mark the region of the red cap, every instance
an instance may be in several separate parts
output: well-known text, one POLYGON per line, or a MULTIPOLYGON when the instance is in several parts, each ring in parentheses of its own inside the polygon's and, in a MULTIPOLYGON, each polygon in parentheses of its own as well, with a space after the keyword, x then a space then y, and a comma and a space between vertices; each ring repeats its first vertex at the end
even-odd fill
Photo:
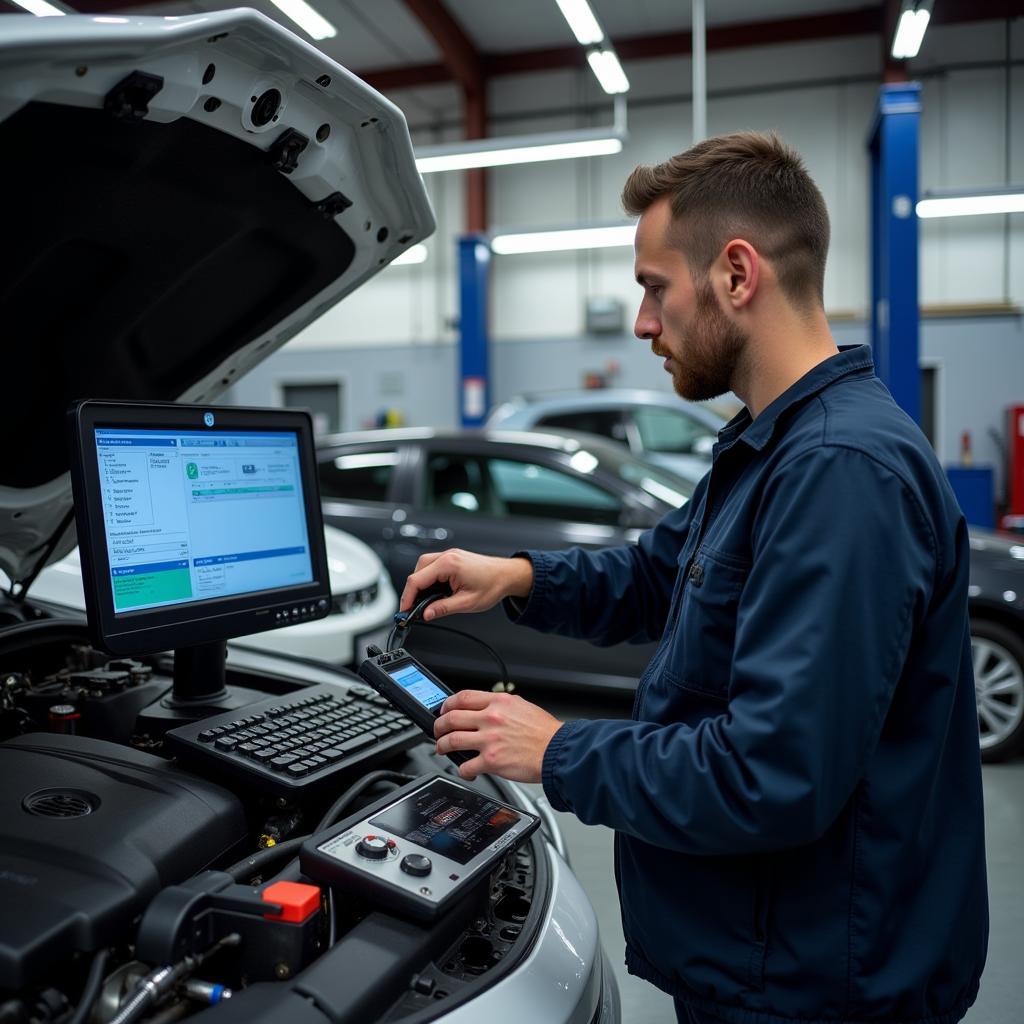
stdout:
POLYGON ((301 923, 310 917, 320 906, 320 889, 316 886, 288 881, 278 881, 262 891, 262 899, 266 902, 281 905, 281 913, 265 913, 265 918, 293 923, 301 923))

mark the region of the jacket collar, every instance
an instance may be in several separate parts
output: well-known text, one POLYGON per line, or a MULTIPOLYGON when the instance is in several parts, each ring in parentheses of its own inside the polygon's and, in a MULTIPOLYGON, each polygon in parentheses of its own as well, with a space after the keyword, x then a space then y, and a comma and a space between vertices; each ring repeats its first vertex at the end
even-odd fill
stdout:
POLYGON ((764 409, 756 419, 752 419, 747 408, 742 409, 719 433, 720 445, 724 447, 739 439, 760 452, 770 439, 780 417, 793 407, 820 392, 841 378, 852 375, 869 376, 875 373, 870 345, 841 346, 839 352, 816 366, 793 384, 764 409))

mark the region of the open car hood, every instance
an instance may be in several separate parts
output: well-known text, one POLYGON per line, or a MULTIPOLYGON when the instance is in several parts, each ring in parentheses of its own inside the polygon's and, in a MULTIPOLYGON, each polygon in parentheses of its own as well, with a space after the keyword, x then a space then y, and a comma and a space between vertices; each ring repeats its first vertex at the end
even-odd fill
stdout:
MULTIPOLYGON (((0 44, 0 179, 7 202, 0 270, 0 323, 6 383, 0 414, 7 443, 0 450, 0 569, 19 581, 38 563, 72 506, 65 418, 69 403, 79 398, 212 402, 234 381, 435 227, 433 216, 415 163, 405 118, 393 104, 302 40, 253 10, 238 9, 185 17, 3 16, 0 44)), ((54 562, 76 544, 72 523, 48 555, 54 562)))

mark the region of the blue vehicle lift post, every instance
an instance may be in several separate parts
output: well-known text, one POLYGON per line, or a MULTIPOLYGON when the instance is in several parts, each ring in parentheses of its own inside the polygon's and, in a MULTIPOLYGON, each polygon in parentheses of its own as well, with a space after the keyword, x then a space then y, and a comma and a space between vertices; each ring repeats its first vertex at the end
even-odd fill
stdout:
POLYGON ((488 302, 489 272, 491 253, 489 243, 485 235, 472 234, 458 238, 458 249, 460 302, 460 370, 459 393, 460 422, 463 427, 478 427, 482 425, 490 405, 488 302))
POLYGON ((871 287, 872 291, 871 338, 876 371, 901 407, 916 421, 920 422, 921 382, 919 363, 918 225, 916 211, 918 191, 920 83, 901 83, 882 85, 868 142, 871 158, 871 287))

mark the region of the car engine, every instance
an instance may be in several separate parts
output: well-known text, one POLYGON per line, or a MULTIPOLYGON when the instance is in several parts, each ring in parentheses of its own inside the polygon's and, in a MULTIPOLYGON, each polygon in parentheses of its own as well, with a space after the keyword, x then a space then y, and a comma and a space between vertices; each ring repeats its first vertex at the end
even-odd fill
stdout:
MULTIPOLYGON (((283 797, 180 760, 140 713, 172 687, 167 657, 110 660, 89 647, 85 623, 18 608, 27 621, 14 621, 0 632, 0 925, 0 1024, 172 1022, 203 1012, 213 1021, 287 1019, 312 1024, 435 1019, 520 963, 534 939, 548 884, 546 862, 538 836, 507 857, 500 868, 441 919, 429 925, 405 920, 355 896, 340 898, 300 875, 297 847, 333 805, 335 821, 421 773, 445 769, 425 743, 321 787, 283 797)), ((228 664, 228 683, 271 696, 302 693, 295 663, 276 659, 276 671, 266 670, 267 658, 259 670, 228 664)), ((360 685, 349 673, 329 674, 340 691, 360 685)), ((479 781, 499 798, 511 799, 491 781, 479 781)), ((322 684, 329 673, 309 667, 306 673, 322 684)))

